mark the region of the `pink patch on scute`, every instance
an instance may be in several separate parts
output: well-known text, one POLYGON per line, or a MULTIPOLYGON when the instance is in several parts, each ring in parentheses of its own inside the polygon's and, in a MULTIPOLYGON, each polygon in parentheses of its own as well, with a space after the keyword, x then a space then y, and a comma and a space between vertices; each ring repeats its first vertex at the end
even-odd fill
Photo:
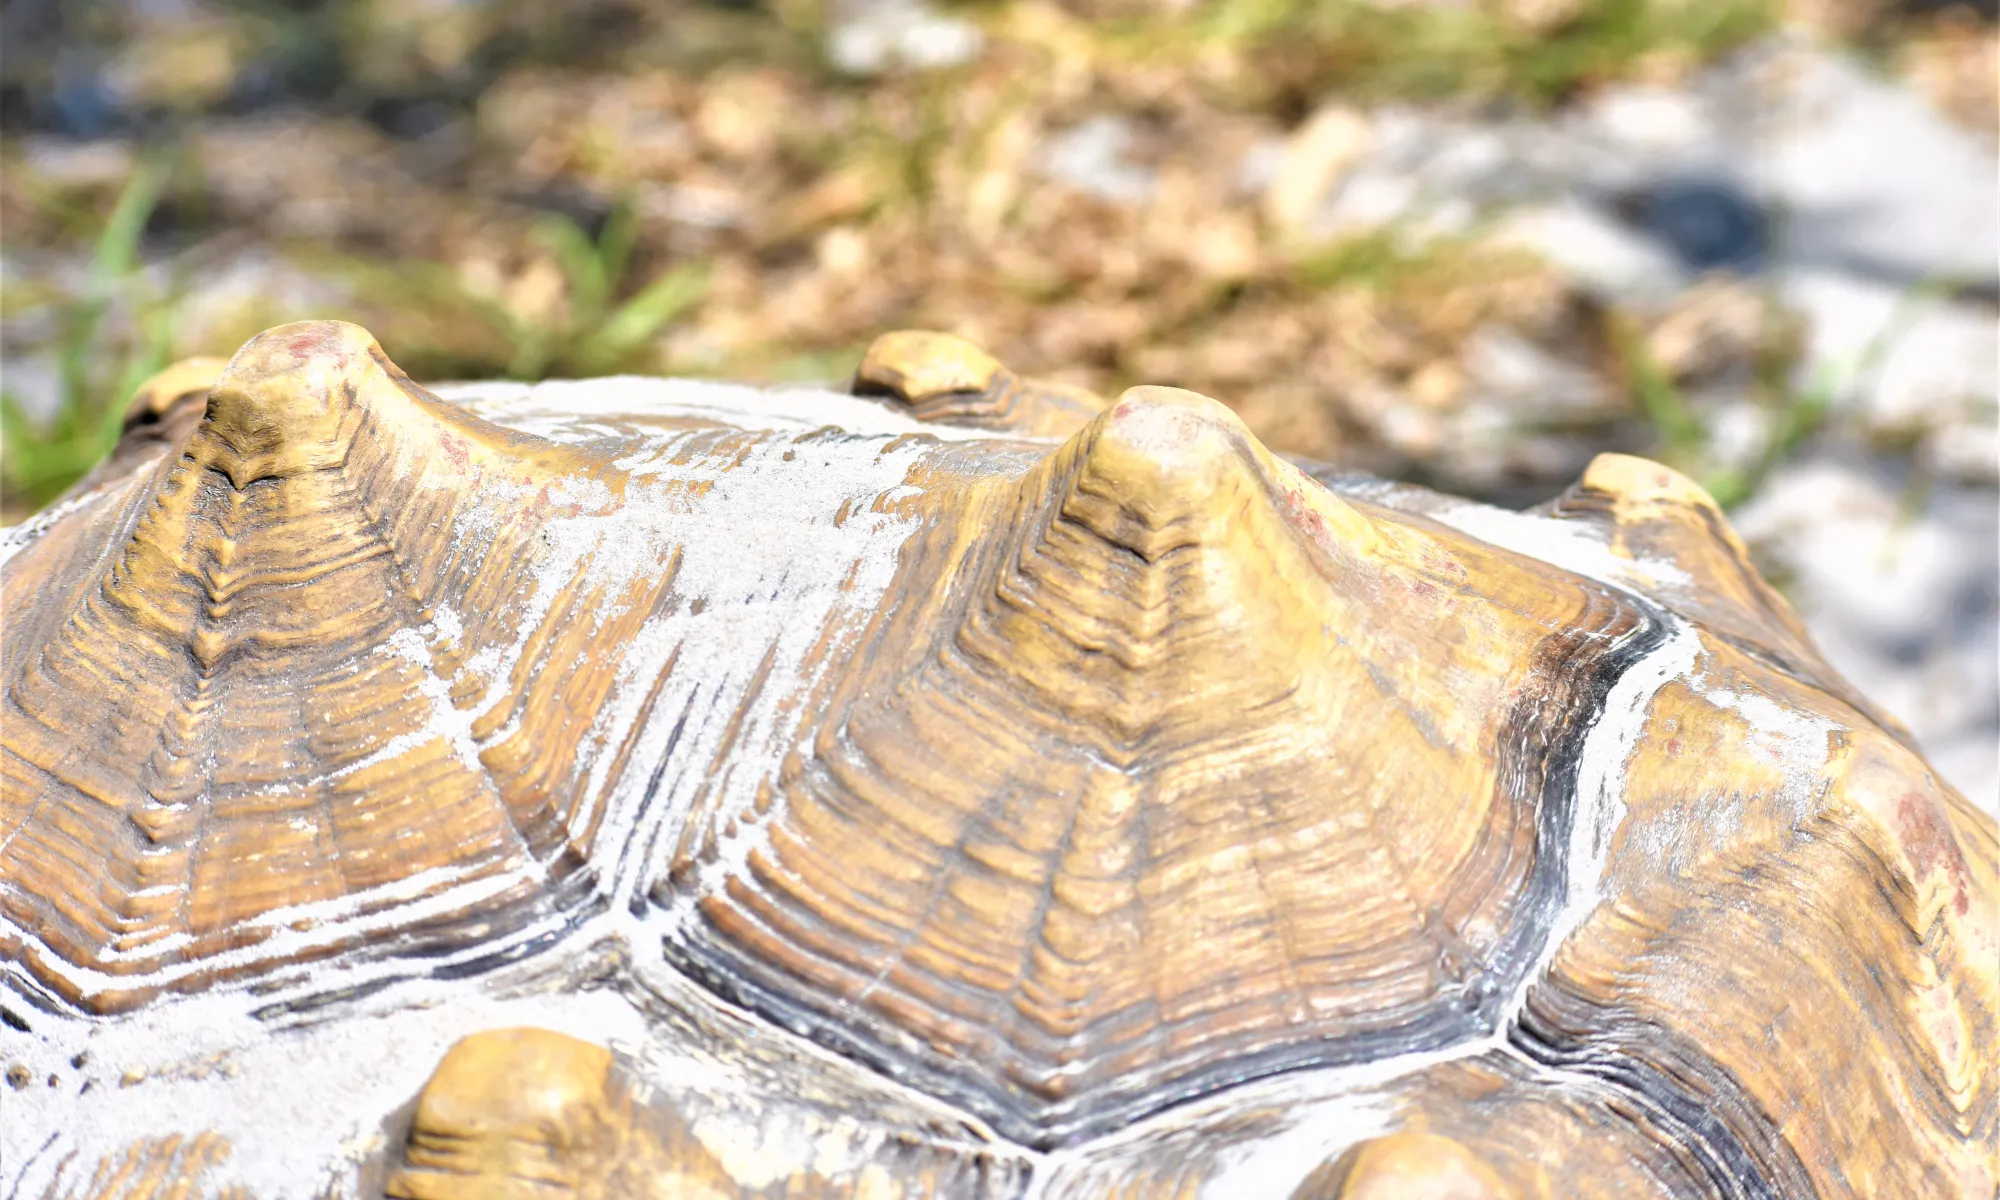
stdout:
POLYGON ((1318 510, 1304 503, 1302 498, 1295 495, 1294 500, 1305 523, 1309 525, 1314 533, 1323 537, 1328 533, 1325 518, 1318 510))
POLYGON ((338 348, 341 340, 326 328, 316 328, 298 333, 289 338, 285 347, 297 361, 302 363, 338 348))
POLYGON ((1324 516, 1308 502, 1298 488, 1286 485, 1283 489, 1286 510, 1295 526, 1301 526, 1323 546, 1329 541, 1329 533, 1324 516))
POLYGON ((1932 800, 1923 793, 1912 791, 1903 794, 1895 804, 1895 828, 1915 875, 1920 878, 1942 865, 1956 893, 1954 911, 1961 916, 1969 911, 1969 900, 1966 885, 1966 866, 1961 852, 1932 800))

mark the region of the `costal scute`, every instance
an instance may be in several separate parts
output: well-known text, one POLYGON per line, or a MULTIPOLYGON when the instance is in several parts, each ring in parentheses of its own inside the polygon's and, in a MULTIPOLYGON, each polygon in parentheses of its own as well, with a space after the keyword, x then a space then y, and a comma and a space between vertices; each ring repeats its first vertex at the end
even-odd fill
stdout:
POLYGON ((227 364, 191 365, 143 390, 107 466, 5 541, 0 954, 14 996, 4 1048, 109 1056, 127 1027, 211 1048, 244 1076, 126 1072, 116 1096, 18 1094, 50 1136, 15 1181, 77 1191, 289 1183, 303 1155, 343 1186, 412 1197, 473 1195, 534 1179, 585 1195, 1990 1195, 2000 1168, 1995 832, 1820 657, 1698 486, 1650 462, 1607 455, 1545 512, 1517 515, 1275 458, 1213 400, 1138 387, 1114 403, 1015 376, 956 338, 895 333, 870 350, 851 397, 628 381, 426 392, 354 326, 313 322, 264 333, 227 364), (329 1092, 389 1098, 329 1121, 336 1145, 271 1147, 256 1105, 290 1086, 277 1061, 367 1027, 416 1054, 313 1062, 329 1092), (611 1040, 534 1027, 567 1003, 627 1024, 611 1040))

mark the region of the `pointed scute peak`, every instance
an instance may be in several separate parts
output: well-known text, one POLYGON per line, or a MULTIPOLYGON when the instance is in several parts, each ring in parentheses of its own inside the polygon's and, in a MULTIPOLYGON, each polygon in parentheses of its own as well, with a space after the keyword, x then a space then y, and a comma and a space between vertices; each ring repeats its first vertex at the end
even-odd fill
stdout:
POLYGON ((870 346, 855 374, 854 389, 859 394, 890 394, 914 404, 942 395, 985 392, 1002 369, 998 361, 970 341, 949 334, 905 329, 881 335, 870 346))
POLYGON ((604 1047, 545 1029, 526 1027, 483 1031, 462 1039, 448 1051, 422 1095, 418 1116, 420 1124, 467 1128, 513 1123, 530 1124, 560 1120, 568 1109, 597 1101, 611 1076, 613 1058, 604 1047))
POLYGON ((1115 405, 1094 422, 1087 460, 1093 476, 1111 483, 1134 503, 1141 505, 1171 497, 1178 503, 1209 494, 1227 478, 1254 466, 1256 442, 1239 418, 1223 404, 1197 393, 1171 387, 1143 386, 1127 390, 1115 405))
POLYGON ((337 321, 311 321, 278 326, 256 336, 238 351, 211 389, 203 429, 218 441, 223 452, 213 465, 225 471, 239 489, 258 479, 293 476, 342 464, 347 454, 368 376, 381 374, 387 361, 375 339, 359 326, 337 321))
POLYGON ((532 1181, 578 1177, 618 1141, 617 1118, 612 1090, 613 1057, 605 1048, 548 1030, 525 1028, 487 1031, 470 1035, 451 1048, 419 1096, 404 1153, 404 1169, 389 1180, 387 1194, 400 1200, 457 1200, 462 1197, 517 1194, 532 1181))
POLYGON ((1267 451, 1230 408, 1201 394, 1171 387, 1140 386, 1128 390, 1069 443, 1075 460, 1071 497, 1064 511, 1107 539, 1130 548, 1149 560, 1182 544, 1225 540, 1230 527, 1252 508, 1280 507, 1300 527, 1329 533, 1342 542, 1368 539, 1365 517, 1267 451))
POLYGON ((1171 387, 1134 387, 1075 436, 1066 448, 1071 458, 1069 492, 1062 511, 1103 538, 1151 561, 1182 545, 1221 540, 1230 515, 1242 507, 1241 500, 1265 489, 1258 479, 1260 448, 1239 419, 1222 404, 1195 393, 1171 387))

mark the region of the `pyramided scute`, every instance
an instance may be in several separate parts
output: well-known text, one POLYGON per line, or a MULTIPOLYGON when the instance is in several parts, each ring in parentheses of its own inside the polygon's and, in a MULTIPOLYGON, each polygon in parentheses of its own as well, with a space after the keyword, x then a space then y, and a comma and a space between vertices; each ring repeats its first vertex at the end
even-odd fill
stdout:
POLYGON ((1754 604, 1788 636, 1804 637, 1803 628, 1787 602, 1756 575, 1748 550, 1713 497, 1697 481, 1659 462, 1625 454, 1605 453, 1594 457, 1572 494, 1571 504, 1587 508, 1590 497, 1607 506, 1620 549, 1636 558, 1662 558, 1697 575, 1704 590, 1723 588, 1738 604, 1754 604))
POLYGON ((604 1046, 547 1028, 492 1029, 465 1036, 446 1052, 417 1098, 400 1153, 392 1150, 386 1194, 394 1200, 490 1200, 495 1197, 596 1200, 879 1200, 883 1197, 1010 1195, 984 1148, 884 1135, 868 1123, 869 1114, 786 1107, 790 1096, 768 1098, 780 1111, 744 1111, 710 1080, 691 1105, 679 1079, 661 1080, 604 1046))
POLYGON ((857 381, 905 406, 667 380, 464 386, 447 402, 409 381, 360 329, 316 323, 273 330, 225 364, 184 364, 141 386, 114 455, 54 508, 0 536, 0 1040, 8 1049, 0 1150, 34 1194, 230 1192, 318 1179, 420 1200, 493 1195, 972 1196, 1290 1195, 1295 1200, 1511 1200, 1533 1196, 1993 1196, 2000 1147, 2000 831, 1827 672, 1706 491, 1657 463, 1606 455, 1559 502, 1523 515, 1276 458, 1214 400, 1163 387, 1073 406, 942 334, 885 338, 857 381))
POLYGON ((426 393, 397 368, 366 329, 340 321, 311 321, 277 327, 256 336, 231 359, 210 390, 206 412, 189 450, 197 462, 224 472, 239 490, 260 478, 290 478, 342 466, 360 441, 374 442, 389 476, 377 481, 391 488, 412 474, 455 471, 470 477, 482 463, 550 477, 577 463, 572 455, 491 425, 426 393))
MULTIPOLYGON (((491 1030, 466 1037, 450 1049, 419 1096, 400 1170, 388 1183, 387 1194, 400 1200, 453 1200, 559 1187, 575 1195, 590 1174, 609 1174, 624 1158, 632 1169, 640 1147, 621 1144, 632 1141, 633 1105, 614 1079, 612 1054, 603 1047, 542 1028, 491 1030)), ((704 1154, 695 1168, 711 1176, 720 1171, 704 1154)))
POLYGON ((1143 387, 1130 390, 1085 432, 1065 515, 1084 523, 1102 538, 1125 547, 1151 561, 1177 545, 1213 539, 1225 532, 1230 518, 1264 486, 1257 475, 1248 432, 1226 407, 1198 394, 1169 388, 1143 387))
POLYGON ((1595 457, 1574 489, 1557 502, 1559 514, 1579 514, 1597 511, 1608 516, 1614 547, 1635 560, 1662 560, 1692 575, 1698 591, 1742 610, 1746 619, 1753 613, 1778 636, 1803 640, 1803 628, 1787 602, 1757 576, 1746 547, 1713 497, 1695 480, 1663 464, 1635 456, 1607 453, 1595 457))
POLYGON ((1336 497, 1269 454, 1222 404, 1176 389, 1135 388, 1023 475, 958 488, 932 532, 904 552, 904 572, 796 763, 776 779, 767 839, 729 856, 723 814, 694 814, 661 901, 691 895, 697 916, 668 945, 674 959, 709 986, 973 1108, 1010 1136, 1050 1146, 1244 1075, 1426 1046, 1479 1027, 1530 956, 1562 869, 1543 832, 1561 827, 1569 767, 1604 681, 1645 644, 1645 618, 1602 591, 1441 528, 1336 497))
POLYGON ((1161 725, 1213 720, 1231 704, 1256 705, 1298 688, 1297 645, 1331 620, 1323 573, 1332 563, 1313 534, 1336 527, 1350 538, 1345 549, 1364 553, 1376 543, 1369 520, 1268 454, 1231 410, 1210 398, 1179 389, 1141 386, 1130 390, 1012 490, 1003 517, 1026 539, 1017 558, 996 565, 992 602, 968 606, 956 643, 1050 705, 1128 742, 1161 725))
MULTIPOLYGON (((598 704, 610 665, 578 661, 569 645, 592 627, 556 607, 540 618, 576 631, 537 639, 515 574, 546 553, 537 528, 565 511, 548 490, 569 478, 617 479, 592 457, 493 427, 411 385, 364 330, 334 321, 282 326, 246 344, 208 390, 205 411, 176 452, 100 484, 106 495, 85 515, 112 539, 6 613, 0 835, 0 891, 0 944, 16 949, 41 986, 82 1007, 112 1010, 226 977, 250 977, 290 961, 393 943, 348 922, 382 928, 405 905, 429 912, 410 945, 460 926, 483 938, 527 919, 576 849, 562 819, 576 800, 548 783, 573 767, 578 730, 563 724, 566 687, 598 704), (509 738, 476 742, 527 703, 515 680, 535 664, 499 658, 525 649, 566 657, 540 680, 545 705, 518 715, 509 738), (505 671, 471 666, 482 647, 505 671), (64 820, 26 823, 28 813, 60 811, 64 820)), ((73 550, 46 538, 9 562, 8 598, 21 581, 73 550)))
POLYGON ((67 498, 87 494, 109 481, 127 478, 140 464, 152 461, 183 445, 204 414, 208 392, 227 366, 227 359, 200 355, 172 363, 141 382, 127 401, 120 438, 109 455, 69 488, 67 498))

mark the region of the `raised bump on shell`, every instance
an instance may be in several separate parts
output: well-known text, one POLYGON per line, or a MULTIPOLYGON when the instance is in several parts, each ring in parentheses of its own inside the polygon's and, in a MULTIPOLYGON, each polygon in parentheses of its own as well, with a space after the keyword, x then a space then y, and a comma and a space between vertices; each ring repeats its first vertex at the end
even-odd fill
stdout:
POLYGON ((985 392, 1002 370, 1000 363, 972 342, 946 333, 910 330, 885 333, 874 340, 856 371, 853 390, 858 394, 890 394, 912 403, 947 394, 985 392))
POLYGON ((1720 506, 1704 488, 1690 477, 1665 465, 1642 457, 1613 453, 1602 453, 1592 459, 1581 479, 1581 486, 1635 502, 1671 503, 1720 511, 1720 506))
POLYGON ((388 1195, 415 1200, 492 1193, 480 1191, 575 1175, 596 1151, 600 1157, 610 1144, 612 1055, 604 1047, 544 1029, 520 1028, 479 1032, 453 1044, 422 1091, 412 1123, 406 1155, 408 1169, 389 1182, 388 1195))
POLYGON ((127 427, 161 418, 180 400, 193 394, 209 392, 227 367, 228 361, 218 357, 201 356, 180 360, 149 377, 135 389, 129 401, 124 421, 127 427))
POLYGON ((1362 1142, 1307 1180, 1293 1195, 1293 1200, 1510 1200, 1516 1193, 1464 1146, 1451 1138, 1426 1133, 1402 1132, 1362 1142))

